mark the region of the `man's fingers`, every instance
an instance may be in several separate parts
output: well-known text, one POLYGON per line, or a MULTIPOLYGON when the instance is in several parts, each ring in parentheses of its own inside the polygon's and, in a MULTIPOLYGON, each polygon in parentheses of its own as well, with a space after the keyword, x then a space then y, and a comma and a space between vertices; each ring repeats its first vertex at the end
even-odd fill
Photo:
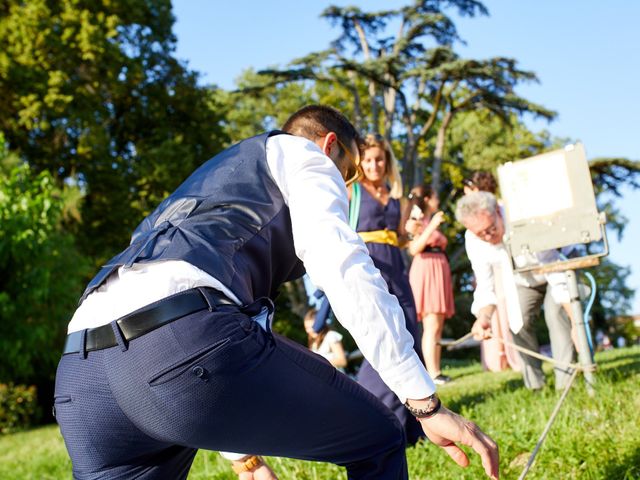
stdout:
POLYGON ((468 428, 471 437, 471 441, 469 444, 479 455, 486 473, 490 478, 497 479, 499 476, 499 452, 497 446, 493 440, 481 431, 477 425, 473 424, 468 428))
POLYGON ((474 324, 472 328, 472 330, 473 338, 476 340, 482 340, 483 338, 483 333, 482 328, 478 325, 474 324))
POLYGON ((496 480, 499 476, 499 457, 497 447, 491 448, 490 447, 483 453, 479 452, 485 472, 491 478, 496 480))
POLYGON ((441 446, 451 458, 459 465, 466 468, 469 464, 469 460, 467 456, 458 446, 453 443, 447 445, 441 446))
POLYGON ((484 329, 478 328, 473 330, 472 329, 473 337, 476 340, 483 340, 491 338, 491 330, 489 329, 484 329))

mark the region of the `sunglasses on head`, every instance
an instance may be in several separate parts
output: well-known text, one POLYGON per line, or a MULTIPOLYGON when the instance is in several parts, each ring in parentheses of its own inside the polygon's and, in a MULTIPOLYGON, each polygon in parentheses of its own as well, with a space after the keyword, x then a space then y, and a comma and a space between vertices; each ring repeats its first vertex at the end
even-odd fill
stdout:
POLYGON ((359 168, 360 159, 355 157, 345 145, 345 144, 336 138, 338 144, 345 153, 345 155, 349 161, 350 165, 347 171, 345 178, 345 182, 347 186, 348 186, 360 179, 361 174, 359 168))

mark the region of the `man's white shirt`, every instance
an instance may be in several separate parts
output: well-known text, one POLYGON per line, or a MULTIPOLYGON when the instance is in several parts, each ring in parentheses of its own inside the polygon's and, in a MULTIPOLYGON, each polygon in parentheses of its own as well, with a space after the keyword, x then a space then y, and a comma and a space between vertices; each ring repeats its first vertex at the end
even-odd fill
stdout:
MULTIPOLYGON (((531 272, 521 273, 514 273, 512 269, 513 265, 510 256, 503 243, 493 244, 483 240, 468 230, 465 233, 465 248, 475 276, 476 286, 471 311, 476 316, 483 307, 491 305, 497 305, 493 265, 498 265, 503 276, 502 283, 506 291, 505 296, 511 330, 517 333, 522 326, 522 321, 517 293, 515 286, 536 287, 548 283, 551 287, 551 293, 556 303, 561 304, 570 302, 566 276, 565 272, 557 272, 541 274, 535 274, 531 272)), ((514 259, 517 267, 552 263, 560 259, 560 254, 555 250, 548 250, 538 253, 518 256, 514 259)))

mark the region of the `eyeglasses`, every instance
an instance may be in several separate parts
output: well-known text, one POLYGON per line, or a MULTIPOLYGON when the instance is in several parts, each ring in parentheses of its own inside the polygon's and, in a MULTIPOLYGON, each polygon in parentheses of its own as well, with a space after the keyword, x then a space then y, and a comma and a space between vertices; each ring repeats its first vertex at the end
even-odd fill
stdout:
POLYGON ((345 153, 345 157, 346 156, 350 163, 350 167, 347 169, 345 182, 347 186, 348 186, 355 182, 360 178, 361 174, 359 168, 360 160, 359 155, 357 159, 356 159, 347 147, 337 137, 336 139, 338 144, 345 153))
POLYGON ((492 218, 493 218, 492 223, 491 225, 480 232, 477 232, 476 235, 481 238, 492 237, 498 232, 497 217, 495 213, 492 218))

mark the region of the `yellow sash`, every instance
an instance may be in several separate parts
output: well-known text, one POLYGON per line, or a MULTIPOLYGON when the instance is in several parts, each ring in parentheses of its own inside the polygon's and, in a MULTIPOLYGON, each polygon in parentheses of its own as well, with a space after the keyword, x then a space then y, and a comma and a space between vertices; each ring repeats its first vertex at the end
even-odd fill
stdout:
POLYGON ((395 246, 399 246, 397 233, 394 231, 385 229, 385 230, 370 231, 362 232, 358 232, 358 233, 365 243, 376 243, 387 244, 395 246))

